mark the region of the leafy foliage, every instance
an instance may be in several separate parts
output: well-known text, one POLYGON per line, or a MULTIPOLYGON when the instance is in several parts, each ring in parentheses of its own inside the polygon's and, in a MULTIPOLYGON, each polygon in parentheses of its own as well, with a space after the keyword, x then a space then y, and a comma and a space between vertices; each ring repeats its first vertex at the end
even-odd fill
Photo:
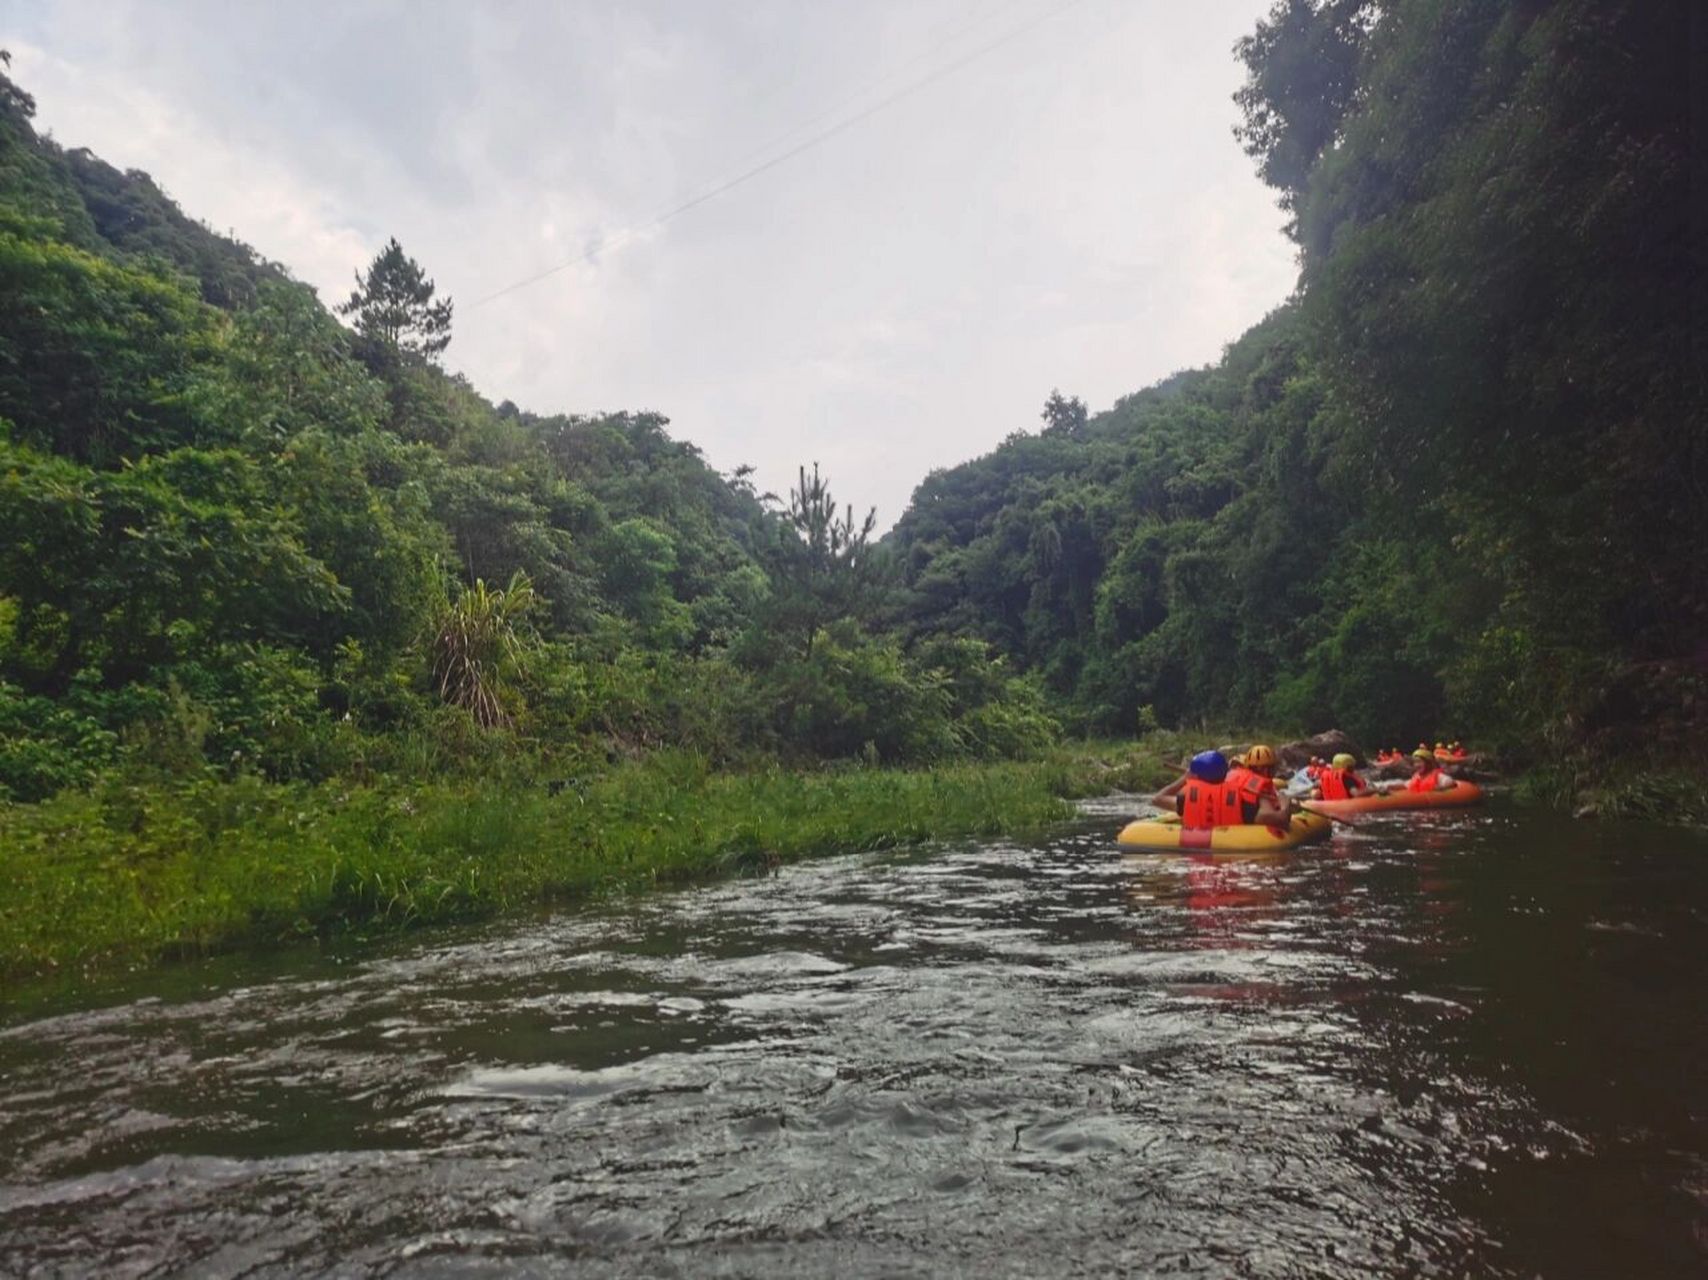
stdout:
POLYGON ((1304 268, 1299 296, 1229 347, 1218 366, 1177 376, 1068 431, 1059 392, 1051 396, 1043 437, 1015 436, 990 456, 926 479, 890 541, 907 585, 892 614, 914 636, 980 635, 1045 681, 1081 725, 1120 732, 1144 708, 1167 723, 1275 718, 1301 729, 1335 721, 1371 740, 1450 731, 1521 752, 1570 750, 1593 734, 1631 746, 1616 730, 1692 716, 1683 672, 1700 669, 1708 583, 1702 558, 1690 553, 1707 500, 1707 335, 1699 202, 1692 205, 1689 64, 1704 28, 1688 7, 1574 0, 1549 6, 1482 0, 1279 0, 1237 51, 1247 70, 1239 136, 1290 213, 1304 268), (1651 671, 1675 700, 1635 695, 1651 671))
POLYGON ((349 332, 284 272, 184 217, 152 182, 35 136, 27 93, 0 83, 0 721, 15 728, 0 755, 0 784, 30 799, 121 770, 259 772, 275 779, 527 767, 549 772, 676 746, 715 762, 930 759, 1036 753, 1070 727, 1128 734, 1136 724, 1335 721, 1370 739, 1449 733, 1554 753, 1694 722, 1708 590, 1692 536, 1708 500, 1708 339, 1688 85, 1701 21, 1685 7, 1598 0, 1279 0, 1236 51, 1247 72, 1239 136, 1291 215, 1303 267, 1299 293, 1203 369, 1182 372, 1099 413, 1053 390, 1038 434, 1016 433, 986 457, 927 477, 883 543, 814 466, 783 503, 755 493, 745 470, 721 477, 654 412, 539 415, 487 399, 434 363, 450 338, 451 305, 393 240, 358 277, 349 332))
POLYGON ((185 217, 146 175, 119 171, 33 134, 29 96, 0 80, 0 783, 0 794, 29 800, 114 777, 174 786, 209 772, 288 779, 580 768, 583 762, 678 745, 725 763, 855 756, 897 761, 1032 752, 1055 735, 1035 688, 998 666, 963 697, 931 663, 845 619, 873 600, 872 523, 838 511, 817 468, 785 512, 756 495, 744 472, 722 478, 654 412, 542 416, 490 402, 434 362, 450 339, 451 304, 393 239, 371 262, 345 306, 353 333, 280 269, 185 217))
POLYGON ((441 698, 468 712, 481 727, 488 729, 507 727, 513 722, 505 698, 506 683, 519 665, 523 648, 519 630, 533 604, 533 588, 524 575, 517 574, 503 590, 491 590, 479 579, 442 608, 431 637, 433 682, 441 698))

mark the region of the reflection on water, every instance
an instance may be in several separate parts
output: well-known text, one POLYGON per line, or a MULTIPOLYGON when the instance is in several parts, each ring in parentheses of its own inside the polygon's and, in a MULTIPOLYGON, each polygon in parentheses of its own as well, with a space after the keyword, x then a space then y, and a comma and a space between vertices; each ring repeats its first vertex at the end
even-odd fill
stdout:
POLYGON ((825 860, 776 875, 334 957, 218 962, 153 979, 104 1008, 32 1016, 0 1034, 0 1274, 545 1274, 575 1262, 604 1275, 1054 1275, 1119 1271, 1267 1275, 1702 1275, 1708 1257, 1708 847, 1682 835, 1555 824, 1497 811, 1365 824, 1316 849, 1243 858, 1116 854, 1106 811, 1039 845, 987 844, 825 860))

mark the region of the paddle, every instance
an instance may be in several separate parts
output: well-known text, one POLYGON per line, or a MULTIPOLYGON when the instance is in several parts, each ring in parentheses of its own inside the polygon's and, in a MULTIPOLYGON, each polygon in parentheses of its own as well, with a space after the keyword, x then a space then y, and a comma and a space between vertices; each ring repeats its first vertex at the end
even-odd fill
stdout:
POLYGON ((1359 821, 1343 816, 1326 812, 1315 807, 1308 802, 1300 802, 1298 808, 1303 811, 1327 818, 1334 822, 1356 828, 1364 824, 1359 821))

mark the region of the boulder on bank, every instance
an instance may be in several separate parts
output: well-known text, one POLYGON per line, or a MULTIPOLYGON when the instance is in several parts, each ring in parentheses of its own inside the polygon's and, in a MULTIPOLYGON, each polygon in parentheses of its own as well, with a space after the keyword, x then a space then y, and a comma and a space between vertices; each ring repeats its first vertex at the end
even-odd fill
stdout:
POLYGON ((1359 757, 1360 753, 1348 735, 1337 729, 1331 729, 1307 738, 1284 744, 1277 748, 1277 753, 1282 765, 1289 769, 1297 769, 1309 763, 1313 756, 1327 760, 1336 754, 1344 752, 1359 757))

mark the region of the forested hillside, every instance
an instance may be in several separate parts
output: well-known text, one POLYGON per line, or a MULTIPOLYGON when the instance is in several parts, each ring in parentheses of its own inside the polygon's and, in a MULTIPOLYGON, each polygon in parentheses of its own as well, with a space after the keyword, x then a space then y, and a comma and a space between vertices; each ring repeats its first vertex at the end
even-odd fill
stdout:
POLYGON ((1529 756, 1566 749, 1602 759, 1694 741, 1708 694, 1705 563, 1694 543, 1706 502, 1703 105, 1690 73, 1708 50, 1708 16, 1695 4, 1589 0, 1282 0, 1237 51, 1246 68, 1241 140, 1289 213, 1302 269, 1297 295, 1229 347, 1216 367, 1181 373, 1098 414, 1056 393, 1037 433, 1017 432, 989 456, 928 477, 884 544, 805 469, 787 503, 756 494, 743 472, 721 477, 649 411, 542 415, 491 402, 440 366, 455 310, 395 241, 368 264, 339 318, 283 268, 186 217, 152 181, 36 135, 27 92, 0 76, 0 792, 27 801, 108 776, 315 779, 499 768, 564 777, 586 762, 681 745, 715 762, 852 758, 904 762, 1029 753, 1067 726, 1104 734, 1217 720, 1309 729, 1336 722, 1371 742, 1449 733, 1529 756))
POLYGON ((1371 742, 1450 732, 1527 755, 1669 750, 1697 740, 1708 686, 1708 563, 1695 547, 1708 505, 1705 111, 1699 71, 1708 55, 1708 11, 1689 3, 1483 0, 1282 0, 1237 51, 1247 69, 1241 139, 1288 211, 1303 270, 1296 298, 1229 347, 1223 359, 1089 416, 1076 401, 1052 397, 1041 434, 1014 436, 989 456, 927 478, 891 539, 907 588, 895 615, 912 636, 978 634, 1041 675, 1075 724, 1107 732, 1208 717, 1298 725, 1342 724, 1371 742))
POLYGON ((590 761, 677 745, 716 761, 847 757, 910 761, 1031 751, 1055 734, 1037 693, 974 645, 936 644, 912 653, 845 620, 879 587, 868 534, 812 472, 787 503, 761 500, 743 475, 720 476, 649 411, 542 416, 490 402, 437 363, 453 332, 454 309, 394 241, 373 260, 338 320, 282 267, 188 219, 152 181, 36 135, 27 91, 0 76, 0 795, 30 801, 116 772, 140 780, 255 773, 276 780, 501 769, 562 777, 590 761))

